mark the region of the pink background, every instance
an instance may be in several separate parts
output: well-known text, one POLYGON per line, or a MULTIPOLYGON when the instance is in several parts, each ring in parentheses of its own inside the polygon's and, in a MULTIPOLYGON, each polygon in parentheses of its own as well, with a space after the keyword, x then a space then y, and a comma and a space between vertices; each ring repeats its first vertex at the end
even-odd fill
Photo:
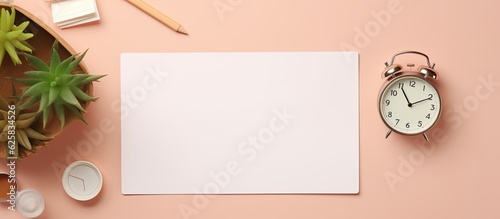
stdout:
MULTIPOLYGON (((75 121, 60 136, 39 152, 18 165, 18 178, 21 188, 35 188, 44 194, 46 202, 46 210, 40 218, 186 218, 179 212, 179 206, 192 206, 196 214, 189 218, 449 218, 500 218, 499 202, 500 198, 500 149, 498 141, 500 120, 500 71, 496 65, 499 61, 500 39, 498 4, 493 1, 472 2, 468 1, 392 0, 366 1, 322 0, 311 1, 301 0, 248 0, 146 1, 182 24, 191 35, 186 36, 172 31, 124 1, 111 1, 97 0, 102 18, 100 23, 63 30, 52 25, 50 7, 42 0, 30 1, 15 0, 16 3, 48 23, 78 51, 90 48, 85 61, 91 73, 109 75, 95 85, 95 95, 101 97, 98 102, 91 105, 87 115, 89 126, 75 121), (123 196, 120 191, 120 115, 116 108, 119 98, 119 60, 121 52, 282 51, 312 51, 343 50, 345 46, 360 53, 360 195, 222 195, 208 198, 208 204, 193 206, 192 201, 202 198, 188 195, 140 196, 123 196), (417 50, 428 54, 440 73, 439 87, 443 100, 443 116, 438 125, 428 134, 432 141, 427 147, 435 148, 428 154, 421 152, 421 137, 405 137, 394 134, 384 140, 387 129, 379 117, 376 100, 382 81, 380 73, 393 54, 402 50, 417 50), (60 181, 62 170, 74 159, 66 160, 71 151, 77 151, 79 143, 90 140, 82 133, 101 133, 89 151, 81 151, 77 157, 97 164, 104 176, 104 187, 98 199, 88 202, 78 202, 66 195, 60 181), (496 86, 486 88, 480 80, 495 80, 496 86), (214 4, 225 6, 227 11, 216 11, 214 4), (381 14, 391 15, 386 21, 378 19, 381 14), (395 182, 385 179, 390 175, 395 182)), ((7 210, 7 205, 0 205, 1 218, 22 218, 19 214, 7 210)), ((1 160, 0 171, 5 171, 6 167, 1 160)))

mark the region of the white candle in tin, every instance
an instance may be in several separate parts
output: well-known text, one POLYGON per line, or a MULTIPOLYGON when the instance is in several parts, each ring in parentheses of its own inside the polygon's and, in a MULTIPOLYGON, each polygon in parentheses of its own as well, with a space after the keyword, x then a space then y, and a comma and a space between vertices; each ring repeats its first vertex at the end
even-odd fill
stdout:
POLYGON ((16 199, 18 212, 22 215, 29 218, 35 218, 41 215, 44 210, 45 204, 43 196, 37 191, 32 189, 27 189, 18 193, 16 199))

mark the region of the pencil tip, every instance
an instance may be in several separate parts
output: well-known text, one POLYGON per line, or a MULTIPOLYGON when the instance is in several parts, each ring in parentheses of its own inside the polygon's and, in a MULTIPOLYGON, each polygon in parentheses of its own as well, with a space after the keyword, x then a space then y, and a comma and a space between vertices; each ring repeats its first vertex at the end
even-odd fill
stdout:
POLYGON ((187 31, 181 26, 179 26, 179 29, 178 27, 177 32, 182 33, 186 35, 188 35, 187 31))

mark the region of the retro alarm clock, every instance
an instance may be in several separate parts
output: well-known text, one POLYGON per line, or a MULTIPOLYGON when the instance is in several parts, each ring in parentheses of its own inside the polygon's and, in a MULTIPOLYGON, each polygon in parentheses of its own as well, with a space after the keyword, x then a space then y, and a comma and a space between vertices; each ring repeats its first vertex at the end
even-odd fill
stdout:
POLYGON ((378 100, 380 116, 385 124, 389 129, 385 137, 386 139, 393 132, 405 135, 422 135, 428 142, 428 138, 425 133, 437 123, 441 113, 441 97, 434 83, 438 78, 438 74, 434 69, 435 64, 431 64, 429 58, 426 54, 415 51, 405 51, 394 54, 390 63, 385 63, 386 67, 382 73, 382 77, 385 81, 380 91, 378 100), (415 64, 408 64, 404 68, 402 64, 393 63, 396 57, 405 54, 410 54, 424 56, 427 61, 426 65, 421 65, 415 69, 415 64))

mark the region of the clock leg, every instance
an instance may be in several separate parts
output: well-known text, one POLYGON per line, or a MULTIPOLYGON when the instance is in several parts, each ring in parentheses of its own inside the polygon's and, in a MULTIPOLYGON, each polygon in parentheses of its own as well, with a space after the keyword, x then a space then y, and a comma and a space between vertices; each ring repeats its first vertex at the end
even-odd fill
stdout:
POLYGON ((427 136, 424 132, 423 135, 424 139, 428 142, 429 141, 427 136))
POLYGON ((392 130, 389 130, 386 134, 385 138, 387 139, 392 132, 392 130))

